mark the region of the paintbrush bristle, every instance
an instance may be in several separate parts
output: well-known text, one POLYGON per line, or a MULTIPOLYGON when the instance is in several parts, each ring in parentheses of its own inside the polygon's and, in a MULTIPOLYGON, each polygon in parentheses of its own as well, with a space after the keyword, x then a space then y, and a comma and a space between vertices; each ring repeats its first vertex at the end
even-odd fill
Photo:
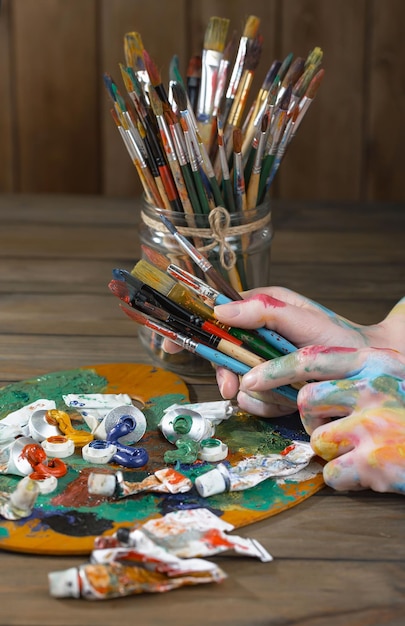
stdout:
POLYGON ((129 303, 131 299, 130 292, 128 285, 122 280, 113 279, 109 282, 108 287, 113 294, 114 295, 124 302, 129 303))
POLYGON ((142 40, 140 33, 136 32, 130 32, 125 34, 124 39, 124 53, 127 65, 133 67, 135 71, 139 71, 145 69, 143 58, 143 54, 144 48, 142 40))
POLYGON ((253 15, 250 15, 247 19, 244 29, 243 34, 243 36, 252 39, 257 35, 260 24, 260 18, 257 17, 253 15))
POLYGON ((324 77, 325 71, 324 69, 320 69, 315 75, 312 79, 309 85, 305 94, 306 97, 313 99, 315 96, 322 81, 324 77))
POLYGON ((187 110, 187 94, 183 86, 179 82, 174 82, 172 86, 172 94, 179 111, 183 111, 187 110))
POLYGON ((233 148, 235 153, 240 153, 242 148, 243 139, 242 132, 240 128, 236 128, 233 132, 233 148))
POLYGON ((227 34, 229 26, 229 19, 212 16, 210 19, 205 32, 204 41, 204 48, 207 50, 213 50, 219 52, 223 52, 225 46, 227 34))
POLYGON ((186 74, 187 78, 200 78, 201 76, 202 63, 202 59, 200 55, 195 55, 190 58, 186 74))
POLYGON ((162 271, 166 271, 167 268, 171 262, 166 256, 156 250, 155 250, 144 244, 142 244, 141 247, 143 253, 147 258, 150 263, 155 266, 162 271))
POLYGON ((161 100, 153 86, 152 85, 149 89, 149 96, 151 107, 155 116, 162 116, 163 114, 163 105, 161 100))
POLYGON ((244 66, 244 70, 254 72, 258 66, 261 56, 263 45, 263 38, 261 35, 257 35, 253 40, 249 41, 247 48, 245 61, 244 66))
POLYGON ((304 70, 305 64, 305 60, 301 57, 296 57, 291 64, 281 84, 285 87, 291 84, 295 84, 296 82, 302 74, 304 70))
POLYGON ((158 69, 156 65, 146 50, 143 50, 143 58, 145 65, 146 70, 148 74, 151 84, 155 87, 161 84, 161 77, 158 69))
POLYGON ((127 316, 134 321, 142 325, 146 325, 146 324, 148 320, 147 316, 146 316, 138 311, 133 309, 129 309, 123 305, 119 305, 120 307, 127 316))
POLYGON ((177 284, 172 278, 147 261, 142 258, 134 267, 131 272, 131 274, 148 285, 152 287, 164 295, 168 295, 173 287, 177 284))

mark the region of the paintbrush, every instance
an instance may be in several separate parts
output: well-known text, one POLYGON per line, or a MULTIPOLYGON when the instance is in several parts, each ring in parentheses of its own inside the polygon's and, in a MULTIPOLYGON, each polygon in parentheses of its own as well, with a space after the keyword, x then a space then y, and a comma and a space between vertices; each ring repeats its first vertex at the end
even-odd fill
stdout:
POLYGON ((233 161, 234 165, 233 169, 234 177, 234 187, 235 207, 238 212, 245 211, 247 208, 245 186, 244 175, 243 170, 241 149, 242 147, 242 134, 241 129, 235 128, 233 132, 233 161))
POLYGON ((270 129, 269 138, 266 148, 266 153, 263 159, 260 176, 258 196, 257 196, 259 205, 264 201, 267 185, 267 180, 274 161, 276 157, 277 151, 283 135, 288 119, 288 109, 292 91, 292 85, 289 85, 286 90, 281 101, 274 114, 270 129))
POLYGON ((304 95, 298 104, 298 114, 293 128, 291 134, 289 141, 293 139, 309 107, 312 103, 324 78, 325 70, 321 68, 313 77, 304 95))
POLYGON ((242 153, 244 157, 244 161, 246 161, 253 140, 261 124, 261 121, 265 112, 268 95, 279 68, 282 62, 276 60, 272 64, 266 75, 261 87, 258 93, 249 122, 243 133, 244 137, 242 147, 242 153))
POLYGON ((233 300, 239 300, 242 298, 239 294, 215 269, 211 262, 200 252, 182 235, 178 231, 172 222, 165 215, 159 215, 160 218, 166 227, 182 248, 205 274, 212 280, 214 284, 233 300))
POLYGON ((114 120, 126 147, 131 159, 135 166, 144 189, 145 194, 149 202, 157 207, 164 208, 164 204, 157 187, 155 181, 143 156, 136 143, 126 129, 122 126, 119 118, 115 110, 111 108, 111 114, 114 120))
POLYGON ((200 55, 195 55, 190 58, 186 74, 186 83, 187 93, 191 107, 195 114, 197 111, 197 106, 200 88, 201 80, 202 63, 202 59, 200 55))
POLYGON ((196 118, 199 131, 204 143, 208 144, 210 140, 212 113, 220 63, 222 59, 229 25, 229 19, 214 16, 210 18, 205 32, 204 41, 204 48, 202 54, 201 81, 197 106, 196 118))
POLYGON ((173 302, 162 304, 166 301, 160 294, 155 296, 153 292, 146 293, 146 290, 142 291, 142 281, 137 281, 141 288, 137 289, 133 286, 137 284, 135 280, 130 284, 123 280, 118 270, 114 270, 113 274, 120 278, 111 280, 108 286, 111 292, 122 301, 131 306, 139 309, 157 319, 179 326, 180 330, 186 326, 194 332, 200 332, 201 337, 215 335, 218 340, 222 339, 229 343, 230 342, 237 346, 242 346, 242 341, 228 333, 225 328, 201 317, 173 302), (177 311, 176 315, 173 311, 177 311))
MULTIPOLYGON (((232 301, 217 290, 193 274, 175 264, 171 263, 167 257, 146 245, 141 245, 142 249, 149 262, 162 272, 169 274, 175 281, 179 281, 190 290, 195 293, 211 308, 218 304, 226 303, 232 301)), ((243 342, 250 350, 266 359, 271 359, 280 356, 285 353, 268 344, 265 340, 257 335, 256 331, 236 328, 220 324, 214 319, 214 323, 219 325, 224 329, 232 336, 243 342)), ((276 333, 273 338, 277 339, 276 333)))
MULTIPOLYGON (((231 301, 215 289, 200 279, 174 264, 169 263, 166 270, 173 278, 180 281, 197 294, 207 303, 212 307, 221 304, 226 303, 231 301)), ((231 335, 238 339, 256 354, 268 360, 281 356, 286 353, 271 346, 253 330, 247 330, 239 328, 222 325, 227 331, 231 335)))
POLYGON ((143 54, 144 48, 141 36, 139 32, 130 32, 125 34, 124 39, 124 53, 126 61, 126 65, 132 67, 141 85, 146 101, 149 102, 148 97, 149 86, 150 80, 144 64, 143 54))
MULTIPOLYGON (((144 259, 142 259, 136 263, 131 272, 130 276, 134 277, 161 294, 164 298, 169 299, 182 307, 207 320, 214 320, 213 310, 192 292, 183 285, 179 283, 144 259)), ((127 282, 131 282, 131 278, 125 275, 127 282)), ((177 316, 179 314, 174 312, 177 316)))
POLYGON ((258 31, 260 24, 260 19, 254 15, 250 15, 246 21, 243 33, 240 39, 238 49, 226 93, 221 112, 221 116, 224 128, 237 91, 242 74, 248 45, 248 42, 254 39, 258 33, 258 31))
POLYGON ((189 322, 170 313, 169 313, 145 300, 134 299, 132 306, 158 321, 163 322, 172 328, 200 341, 205 344, 246 364, 253 367, 266 361, 266 360, 243 347, 241 342, 227 333, 222 329, 214 324, 197 318, 190 314, 189 322))
POLYGON ((222 179, 223 193, 225 201, 225 206, 230 213, 234 213, 236 209, 234 200, 232 184, 230 179, 230 175, 226 153, 224 143, 222 125, 219 118, 218 120, 218 134, 217 138, 218 144, 218 151, 219 155, 222 174, 222 179))
POLYGON ((241 127, 243 116, 256 69, 260 60, 262 51, 263 39, 260 35, 258 35, 248 43, 244 67, 238 87, 226 122, 224 134, 226 139, 231 136, 234 129, 241 127))
POLYGON ((143 53, 143 58, 145 65, 145 67, 149 77, 151 85, 153 86, 160 99, 164 102, 169 103, 168 97, 160 75, 160 73, 156 65, 147 51, 144 48, 143 53))
POLYGON ((199 207, 202 213, 208 215, 210 211, 210 208, 205 190, 203 184, 200 171, 199 166, 192 143, 190 128, 187 123, 186 118, 182 116, 180 122, 182 128, 187 150, 188 161, 190 165, 199 203, 199 207))
POLYGON ((290 84, 293 85, 299 80, 304 71, 305 65, 305 61, 302 57, 298 57, 292 61, 290 66, 283 79, 281 82, 276 101, 276 105, 280 103, 285 91, 290 84))
POLYGON ((287 122, 286 128, 285 128, 282 139, 279 145, 276 156, 267 179, 264 195, 266 195, 272 183, 289 144, 292 136, 294 132, 294 129, 299 112, 298 107, 295 107, 287 122))
MULTIPOLYGON (((149 262, 162 272, 167 272, 175 281, 179 281, 189 289, 198 295, 211 309, 217 304, 231 301, 221 294, 221 293, 193 274, 175 264, 171 263, 167 257, 145 245, 141 245, 142 249, 149 262)), ((230 336, 246 345, 252 351, 256 354, 266 359, 271 359, 282 355, 283 353, 268 344, 265 340, 261 338, 253 331, 227 326, 220 323, 214 320, 215 324, 228 333, 228 336, 223 337, 231 341, 230 336)), ((207 323, 211 324, 211 320, 207 320, 207 323)))
MULTIPOLYGON (((238 375, 243 375, 250 371, 251 367, 223 353, 196 341, 178 331, 173 329, 161 322, 157 322, 152 320, 141 313, 125 307, 121 306, 122 310, 133 320, 146 327, 192 353, 196 354, 218 366, 221 366, 238 375)), ((290 387, 286 386, 275 388, 274 391, 295 402, 297 398, 297 391, 290 387)))
MULTIPOLYGON (((269 90, 267 100, 264 106, 261 118, 262 120, 265 114, 268 116, 269 124, 268 122, 267 137, 269 133, 274 109, 280 81, 279 77, 276 76, 269 90)), ((245 163, 244 176, 245 174, 245 184, 249 185, 252 170, 255 159, 259 141, 259 130, 257 130, 249 151, 245 154, 243 154, 243 160, 245 163)))
POLYGON ((254 209, 257 205, 260 175, 262 164, 262 158, 267 138, 268 118, 267 113, 263 118, 261 124, 261 131, 252 171, 249 182, 247 192, 247 209, 254 209))
MULTIPOLYGON (((198 266, 212 281, 228 299, 220 303, 243 300, 241 295, 230 285, 226 282, 224 278, 219 274, 208 260, 202 253, 195 249, 189 241, 179 233, 173 223, 165 216, 161 214, 159 217, 178 242, 181 247, 194 261, 198 266)), ((286 354, 296 350, 296 347, 288 341, 273 331, 263 327, 255 330, 257 333, 265 339, 272 345, 286 354)))
MULTIPOLYGON (((194 216, 194 212, 179 162, 177 156, 177 152, 173 143, 171 134, 164 115, 164 104, 157 95, 155 89, 151 86, 149 94, 151 105, 157 121, 163 148, 165 152, 167 161, 169 165, 184 212, 188 215, 194 216)), ((182 145, 178 145, 178 149, 182 149, 182 145)), ((193 220, 190 226, 195 225, 193 220)), ((169 109, 171 110, 168 104, 169 109)))

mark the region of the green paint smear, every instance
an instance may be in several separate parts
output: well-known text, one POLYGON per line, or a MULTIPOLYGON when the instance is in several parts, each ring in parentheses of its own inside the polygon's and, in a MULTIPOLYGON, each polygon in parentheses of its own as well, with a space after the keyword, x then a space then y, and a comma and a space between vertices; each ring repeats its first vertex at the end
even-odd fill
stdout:
POLYGON ((372 382, 372 386, 376 391, 396 395, 398 392, 398 380, 390 376, 384 375, 386 376, 379 376, 372 382))
POLYGON ((147 423, 147 430, 152 431, 156 430, 160 421, 164 414, 164 410, 173 404, 181 404, 189 402, 188 398, 183 394, 167 394, 165 395, 151 398, 142 410, 145 416, 147 423))
POLYGON ((5 538, 9 537, 9 533, 7 529, 3 527, 0 527, 0 536, 1 538, 5 538))
POLYGON ((33 379, 11 384, 0 390, 1 405, 0 414, 0 419, 4 418, 10 413, 41 398, 43 398, 55 401, 58 410, 66 410, 66 406, 61 396, 71 393, 102 393, 109 382, 103 377, 98 375, 94 370, 80 369, 75 369, 43 375, 33 379))
POLYGON ((242 451, 247 454, 263 454, 263 455, 280 452, 287 446, 291 444, 291 440, 281 435, 271 424, 269 420, 261 419, 248 414, 233 416, 216 427, 215 437, 224 441, 231 450, 237 450, 242 451))

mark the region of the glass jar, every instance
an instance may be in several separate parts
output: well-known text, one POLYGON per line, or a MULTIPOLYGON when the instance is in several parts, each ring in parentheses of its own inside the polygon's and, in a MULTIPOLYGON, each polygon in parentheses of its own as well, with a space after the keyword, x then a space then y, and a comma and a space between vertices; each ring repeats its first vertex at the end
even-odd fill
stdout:
MULTIPOLYGON (((210 215, 189 215, 155 208, 145 201, 142 210, 139 236, 142 247, 142 258, 150 261, 150 251, 164 255, 173 263, 209 282, 197 266, 182 249, 174 237, 167 230, 159 218, 159 213, 164 214, 176 227, 185 236, 207 257, 212 264, 239 292, 248 289, 268 285, 270 278, 270 256, 273 233, 270 199, 266 199, 264 203, 252 210, 230 214, 220 207, 212 210, 210 215)), ((143 326, 138 330, 142 343, 157 365, 170 370, 184 377, 195 378, 215 375, 211 363, 200 357, 184 350, 175 354, 168 354, 162 350, 163 337, 143 326)))

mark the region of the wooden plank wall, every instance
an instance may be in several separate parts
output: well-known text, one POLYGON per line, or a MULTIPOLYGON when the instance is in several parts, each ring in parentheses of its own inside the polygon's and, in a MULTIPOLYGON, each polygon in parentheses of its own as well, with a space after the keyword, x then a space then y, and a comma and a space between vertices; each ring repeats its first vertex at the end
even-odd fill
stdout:
POLYGON ((121 86, 118 63, 123 60, 123 35, 132 29, 140 32, 146 47, 167 79, 168 64, 173 53, 179 55, 183 75, 190 55, 200 52, 206 23, 211 15, 229 16, 232 29, 241 30, 248 14, 259 15, 265 43, 256 81, 258 87, 274 57, 281 59, 290 52, 304 57, 316 44, 324 50, 325 81, 285 159, 274 188, 274 195, 284 199, 357 200, 405 200, 401 154, 405 139, 404 75, 405 41, 402 30, 405 19, 405 1, 399 0, 146 0, 2 0, 0 16, 0 191, 83 193, 130 196, 140 193, 138 180, 109 114, 109 102, 102 83, 102 73, 108 70, 121 86))

